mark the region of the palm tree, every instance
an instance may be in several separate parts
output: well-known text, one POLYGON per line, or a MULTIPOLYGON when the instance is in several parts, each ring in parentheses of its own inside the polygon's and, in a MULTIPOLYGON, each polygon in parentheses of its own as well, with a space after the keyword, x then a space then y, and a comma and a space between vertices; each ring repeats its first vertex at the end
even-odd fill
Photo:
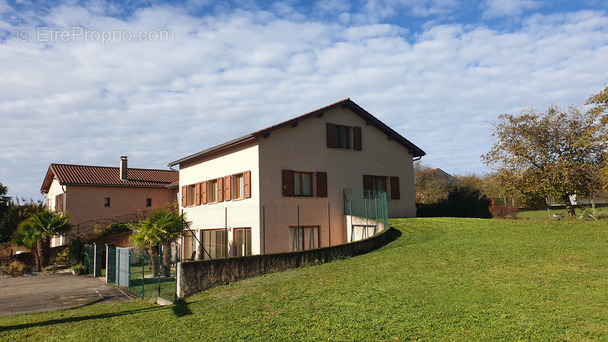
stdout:
POLYGON ((24 244, 30 244, 32 239, 36 239, 36 244, 34 249, 36 254, 36 267, 39 272, 49 264, 50 250, 50 240, 52 236, 64 234, 71 229, 69 214, 62 212, 54 212, 44 208, 43 210, 30 216, 30 217, 21 223, 18 229, 22 233, 16 234, 18 243, 22 243, 22 246, 32 249, 31 247, 24 244))
POLYGON ((152 256, 152 260, 154 276, 158 276, 159 273, 157 259, 159 255, 159 249, 160 245, 164 245, 163 262, 163 272, 164 276, 170 276, 171 254, 170 244, 179 238, 182 232, 184 221, 184 217, 175 211, 166 208, 157 210, 151 213, 149 217, 141 221, 134 229, 134 233, 131 237, 131 241, 137 246, 147 248, 152 256))
POLYGON ((42 269, 41 262, 39 255, 37 251, 37 242, 41 239, 41 235, 39 231, 35 229, 31 223, 31 217, 25 220, 20 223, 12 238, 13 244, 18 247, 23 247, 29 249, 34 255, 36 267, 38 271, 42 269))

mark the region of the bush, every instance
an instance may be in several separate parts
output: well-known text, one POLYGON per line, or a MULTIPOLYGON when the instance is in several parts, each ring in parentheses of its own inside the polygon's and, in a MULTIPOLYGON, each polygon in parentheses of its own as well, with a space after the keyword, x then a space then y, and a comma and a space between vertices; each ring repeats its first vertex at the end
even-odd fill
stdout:
POLYGON ((95 229, 96 233, 101 237, 103 237, 116 234, 128 232, 132 231, 132 230, 129 224, 123 223, 113 223, 107 226, 108 227, 102 228, 100 227, 95 229))
POLYGON ((21 262, 17 261, 12 261, 10 264, 1 266, 0 269, 0 273, 12 276, 21 276, 27 273, 27 265, 21 262))
POLYGON ((70 252, 70 248, 66 247, 60 248, 57 252, 55 259, 55 263, 58 264, 67 264, 69 261, 70 252))
POLYGON ((422 217, 458 217, 481 218, 491 218, 492 214, 490 210, 491 201, 477 189, 470 186, 464 186, 460 185, 451 189, 447 199, 440 200, 439 202, 430 204, 421 204, 417 206, 417 216, 422 217))
POLYGON ((74 266, 82 263, 84 259, 84 244, 82 240, 78 236, 72 243, 70 248, 69 259, 69 264, 70 266, 74 266))

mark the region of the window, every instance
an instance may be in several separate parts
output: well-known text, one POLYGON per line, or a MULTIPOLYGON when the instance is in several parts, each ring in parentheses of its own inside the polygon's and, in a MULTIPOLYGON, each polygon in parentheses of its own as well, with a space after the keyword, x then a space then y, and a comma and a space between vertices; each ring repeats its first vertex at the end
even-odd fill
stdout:
POLYGON ((188 259, 192 260, 195 259, 198 247, 198 242, 195 234, 196 234, 194 230, 184 230, 183 236, 184 244, 184 259, 188 259))
POLYGON ((232 186, 232 197, 233 199, 237 199, 244 198, 244 187, 245 183, 244 174, 234 174, 232 178, 233 183, 232 186))
POLYGON ((187 199, 186 206, 190 206, 195 205, 197 196, 197 185, 195 184, 190 184, 192 185, 188 185, 186 189, 186 193, 187 199))
POLYGON ((251 235, 251 228, 236 228, 234 231, 235 251, 234 255, 238 257, 241 256, 248 256, 252 255, 251 246, 252 246, 251 235))
POLYGON ((385 192, 389 198, 397 200, 400 199, 399 177, 372 176, 368 175, 364 175, 363 178, 364 187, 364 191, 366 196, 374 195, 380 192, 385 192), (387 181, 390 188, 390 195, 389 193, 387 185, 387 181))
POLYGON ((210 259, 225 258, 227 254, 227 246, 228 248, 227 240, 228 234, 226 229, 219 230, 202 230, 202 238, 203 248, 202 255, 203 259, 210 259))
POLYGON ((312 173, 308 172, 294 172, 294 195, 299 196, 312 197, 312 173))
POLYGON ((312 249, 319 248, 319 226, 306 226, 296 227, 290 226, 290 251, 299 251, 312 249))
POLYGON ((152 200, 151 198, 147 198, 146 201, 146 207, 151 207, 152 205, 152 200))
POLYGON ((361 127, 354 127, 329 123, 327 123, 327 147, 331 148, 344 149, 362 150, 362 132, 361 127), (350 139, 352 134, 352 140, 350 139))
POLYGON ((316 188, 316 197, 327 197, 327 172, 308 172, 288 170, 282 170, 282 188, 283 196, 290 197, 313 197, 315 193, 315 186, 316 188))
POLYGON ((106 197, 104 201, 104 205, 105 207, 109 207, 110 205, 110 198, 108 197, 106 197))
POLYGON ((207 203, 222 202, 223 200, 223 193, 224 195, 223 182, 224 178, 220 178, 207 181, 207 203))
POLYGON ((380 176, 375 176, 363 175, 364 187, 365 196, 374 195, 380 192, 387 192, 386 183, 386 177, 380 176))
POLYGON ((62 212, 64 207, 64 195, 66 194, 60 194, 56 196, 55 197, 55 211, 58 212, 62 212))

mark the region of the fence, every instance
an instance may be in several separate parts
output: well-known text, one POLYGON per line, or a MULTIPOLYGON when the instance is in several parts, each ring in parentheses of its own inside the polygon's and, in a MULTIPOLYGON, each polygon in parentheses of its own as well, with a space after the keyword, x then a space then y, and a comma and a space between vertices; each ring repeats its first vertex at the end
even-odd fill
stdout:
POLYGON ((130 248, 125 248, 108 246, 107 253, 106 281, 125 289, 133 295, 143 298, 155 298, 159 297, 173 302, 176 297, 176 278, 177 248, 160 246, 157 253, 152 254, 145 252, 137 252, 130 248))

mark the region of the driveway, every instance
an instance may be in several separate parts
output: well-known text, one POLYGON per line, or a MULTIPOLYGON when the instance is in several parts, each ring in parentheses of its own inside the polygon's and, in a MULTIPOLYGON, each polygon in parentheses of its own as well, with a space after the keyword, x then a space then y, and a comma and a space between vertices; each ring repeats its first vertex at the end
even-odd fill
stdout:
POLYGON ((58 310, 75 307, 132 300, 131 298, 115 287, 106 284, 103 278, 94 278, 89 275, 74 276, 70 272, 53 274, 17 277, 11 278, 0 278, 0 316, 4 316, 27 313, 58 310))

